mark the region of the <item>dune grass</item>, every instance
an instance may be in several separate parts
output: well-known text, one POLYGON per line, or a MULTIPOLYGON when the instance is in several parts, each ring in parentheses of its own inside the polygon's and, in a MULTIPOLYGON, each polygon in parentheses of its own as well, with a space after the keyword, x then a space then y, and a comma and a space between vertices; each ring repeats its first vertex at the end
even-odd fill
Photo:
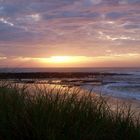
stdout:
POLYGON ((70 94, 66 93, 69 91, 62 92, 62 90, 48 90, 36 88, 35 93, 29 93, 32 91, 27 91, 25 87, 19 88, 17 86, 8 88, 10 87, 2 86, 4 87, 0 87, 0 140, 140 140, 140 124, 138 119, 134 119, 133 115, 129 109, 117 109, 116 112, 111 111, 106 102, 102 97, 95 97, 90 94, 78 95, 78 91, 74 91, 70 94))

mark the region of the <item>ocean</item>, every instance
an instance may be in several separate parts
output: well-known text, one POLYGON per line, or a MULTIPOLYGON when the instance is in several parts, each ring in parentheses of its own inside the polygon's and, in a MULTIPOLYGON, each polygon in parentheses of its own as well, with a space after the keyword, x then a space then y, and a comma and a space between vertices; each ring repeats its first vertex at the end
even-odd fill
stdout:
POLYGON ((81 67, 79 68, 0 68, 0 72, 13 72, 13 73, 17 72, 15 73, 20 72, 107 72, 112 73, 110 72, 117 73, 123 73, 134 74, 132 73, 136 74, 140 74, 140 68, 85 68, 81 67))
MULTIPOLYGON (((93 72, 106 73, 110 73, 123 74, 121 75, 114 75, 98 77, 94 77, 94 81, 96 78, 96 80, 100 79, 102 80, 102 84, 97 84, 92 81, 90 82, 85 82, 90 78, 84 79, 80 78, 80 80, 82 80, 85 81, 81 83, 81 81, 79 83, 79 79, 75 79, 78 80, 70 84, 79 85, 83 89, 91 91, 91 90, 94 92, 105 95, 120 98, 124 98, 136 100, 140 101, 140 68, 0 68, 0 73, 5 72, 5 73, 9 72, 14 73, 20 73, 25 72, 23 73, 34 72, 93 72)), ((55 79, 58 80, 60 79, 55 79)), ((91 80, 91 78, 89 79, 91 80)), ((46 80, 48 80, 47 78, 46 80)))

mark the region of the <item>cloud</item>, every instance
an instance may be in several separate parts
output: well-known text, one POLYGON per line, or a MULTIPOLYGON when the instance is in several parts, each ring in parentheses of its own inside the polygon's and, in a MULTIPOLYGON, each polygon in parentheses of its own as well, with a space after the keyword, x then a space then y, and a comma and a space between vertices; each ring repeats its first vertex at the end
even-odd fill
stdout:
POLYGON ((103 0, 84 0, 85 5, 87 5, 87 6, 100 4, 102 1, 103 0))
POLYGON ((119 0, 119 4, 140 4, 140 0, 119 0))
POLYGON ((14 26, 15 25, 11 22, 10 22, 3 18, 0 18, 0 22, 6 24, 10 26, 14 26))
POLYGON ((8 58, 6 57, 0 57, 0 60, 4 60, 8 58))
POLYGON ((20 56, 29 57, 30 55, 33 57, 43 57, 51 55, 64 54, 68 53, 68 55, 87 55, 91 56, 93 55, 97 56, 104 55, 108 55, 108 52, 105 50, 112 50, 112 53, 116 51, 120 53, 120 51, 127 53, 133 52, 140 51, 139 45, 140 37, 140 15, 139 4, 140 0, 74 0, 20 0, 7 0, 3 1, 0 1, 0 50, 5 56, 20 56))

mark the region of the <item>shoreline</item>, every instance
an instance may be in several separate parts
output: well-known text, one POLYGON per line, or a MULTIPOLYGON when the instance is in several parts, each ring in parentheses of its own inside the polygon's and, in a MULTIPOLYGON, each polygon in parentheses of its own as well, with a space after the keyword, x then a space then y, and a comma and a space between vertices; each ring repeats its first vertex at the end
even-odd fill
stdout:
MULTIPOLYGON (((82 88, 82 86, 87 85, 85 84, 89 85, 88 84, 94 87, 95 86, 103 86, 112 83, 117 83, 116 79, 114 78, 116 77, 118 78, 122 76, 130 76, 133 74, 123 74, 119 73, 101 72, 33 72, 29 73, 0 73, 0 80, 3 81, 8 81, 12 82, 16 84, 22 84, 33 85, 31 84, 44 85, 48 84, 51 85, 60 86, 63 88, 67 87, 72 88, 80 88, 81 90, 89 92, 90 90, 82 88), (109 78, 115 81, 108 81, 109 78), (115 79, 112 79, 113 78, 115 79)), ((119 96, 120 97, 116 97, 109 95, 105 94, 104 95, 105 91, 102 92, 104 92, 102 96, 109 99, 109 101, 107 101, 111 104, 109 105, 116 106, 117 102, 121 103, 126 102, 124 103, 132 104, 133 108, 140 112, 140 101, 137 99, 131 99, 119 96)), ((97 95, 99 95, 98 91, 92 91, 97 95)))

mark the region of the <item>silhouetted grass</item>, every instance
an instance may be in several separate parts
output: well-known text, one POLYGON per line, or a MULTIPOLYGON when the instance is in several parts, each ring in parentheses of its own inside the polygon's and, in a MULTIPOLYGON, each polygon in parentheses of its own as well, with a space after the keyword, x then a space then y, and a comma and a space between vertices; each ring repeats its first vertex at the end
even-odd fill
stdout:
POLYGON ((41 89, 37 88, 32 94, 33 91, 27 91, 25 87, 20 88, 16 86, 14 87, 4 86, 0 88, 0 140, 140 140, 140 125, 139 120, 134 119, 132 114, 129 108, 122 109, 118 108, 116 112, 112 112, 102 97, 95 97, 90 94, 80 95, 78 94, 79 90, 73 90, 72 94, 68 94, 68 90, 64 91, 52 89, 54 90, 41 89))

